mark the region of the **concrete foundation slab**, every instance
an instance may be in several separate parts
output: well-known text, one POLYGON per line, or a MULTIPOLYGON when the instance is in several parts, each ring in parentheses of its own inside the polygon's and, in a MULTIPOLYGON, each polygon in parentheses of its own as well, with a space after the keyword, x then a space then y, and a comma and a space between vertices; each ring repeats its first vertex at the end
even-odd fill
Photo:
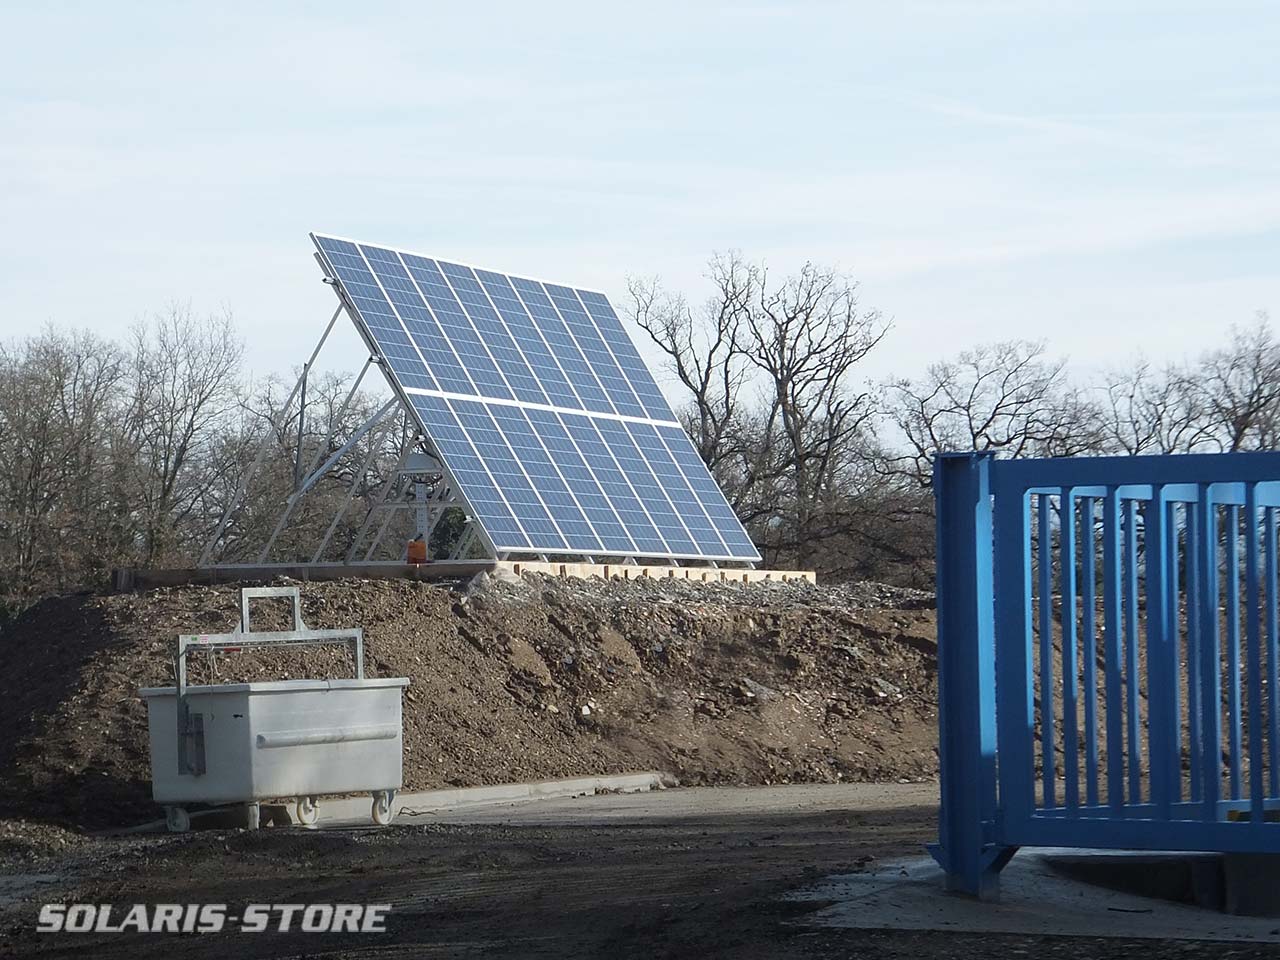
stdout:
POLYGON ((631 579, 658 578, 681 579, 704 582, 753 583, 765 581, 783 582, 800 581, 816 583, 816 574, 812 571, 790 570, 766 570, 731 568, 716 568, 704 566, 676 566, 669 564, 595 564, 575 562, 501 561, 494 565, 499 570, 505 569, 517 575, 526 572, 535 572, 549 575, 585 578, 593 577, 631 579))
POLYGON ((1001 901, 990 904, 944 892, 942 870, 929 857, 879 864, 859 873, 831 877, 821 883, 793 894, 790 899, 831 902, 802 922, 822 927, 943 931, 1152 939, 1172 939, 1280 943, 1280 919, 1232 916, 1199 907, 1122 893, 1068 878, 1049 864, 1053 856, 1080 855, 1080 850, 1032 850, 1019 852, 1001 874, 1001 901))
POLYGON ((210 585, 270 581, 281 577, 305 582, 344 579, 406 579, 431 582, 467 579, 480 571, 518 575, 525 572, 535 572, 553 576, 587 578, 591 577, 628 579, 665 578, 724 583, 789 582, 796 581, 817 582, 814 571, 788 570, 764 570, 664 564, 646 564, 476 560, 472 561, 441 561, 419 564, 388 562, 242 565, 165 569, 121 568, 113 571, 113 589, 119 592, 194 584, 210 585))
POLYGON ((1227 913, 1254 916, 1280 917, 1280 856, 1273 854, 1246 854, 1236 853, 1222 856, 1224 908, 1227 913))

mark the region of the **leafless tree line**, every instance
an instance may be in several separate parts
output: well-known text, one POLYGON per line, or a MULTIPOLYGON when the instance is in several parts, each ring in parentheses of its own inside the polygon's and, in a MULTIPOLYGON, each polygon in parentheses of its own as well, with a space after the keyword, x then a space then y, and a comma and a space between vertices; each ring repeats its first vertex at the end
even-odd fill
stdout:
POLYGON ((631 316, 660 349, 687 396, 681 418, 770 565, 815 568, 828 577, 868 577, 927 585, 932 575, 933 513, 929 489, 933 455, 941 451, 992 450, 1009 457, 1241 451, 1274 448, 1280 439, 1280 346, 1264 313, 1245 326, 1230 329, 1196 358, 1156 365, 1139 356, 1093 377, 1073 377, 1065 358, 1053 357, 1044 342, 1017 340, 980 344, 929 365, 921 376, 871 383, 859 365, 884 337, 889 326, 879 312, 859 307, 856 282, 845 274, 807 264, 795 275, 776 282, 765 268, 733 255, 713 258, 707 273, 714 293, 696 306, 651 281, 631 282, 631 316))
MULTIPOLYGON (((256 561, 296 483, 296 468, 335 451, 376 411, 378 401, 363 391, 350 395, 351 377, 331 374, 310 379, 304 429, 298 431, 299 406, 281 410, 286 395, 277 379, 256 383, 245 380, 243 345, 228 314, 199 317, 180 304, 135 326, 124 343, 107 342, 91 334, 50 330, 0 348, 0 599, 14 605, 45 594, 102 586, 113 568, 124 566, 193 566, 269 432, 271 448, 222 538, 221 560, 256 561)), ((353 504, 330 538, 335 554, 349 545, 393 465, 400 448, 397 423, 354 444, 297 507, 277 538, 276 555, 296 559, 300 550, 320 542, 340 505, 353 504)))
MULTIPOLYGON (((945 450, 995 450, 1008 457, 1232 451, 1272 448, 1280 441, 1280 347, 1265 315, 1225 333, 1196 358, 1159 365, 1138 357, 1101 374, 1078 377, 1040 341, 983 343, 929 365, 918 378, 871 382, 864 364, 890 330, 882 314, 862 306, 852 277, 810 264, 783 278, 734 254, 710 261, 711 295, 696 305, 650 281, 631 282, 629 315, 658 347, 685 397, 677 410, 689 434, 770 566, 815 568, 826 578, 873 578, 926 585, 931 577, 933 526, 929 481, 933 454, 945 450)), ((304 421, 279 380, 248 381, 242 343, 228 314, 200 317, 176 305, 136 327, 122 344, 54 329, 0 347, 0 597, 17 604, 47 593, 101 586, 115 566, 192 566, 260 458, 247 493, 219 539, 219 560, 256 563, 270 540, 269 560, 306 558, 322 542, 325 560, 346 556, 387 490, 408 426, 393 417, 358 437, 279 525, 280 513, 309 468, 338 453, 379 408, 380 400, 346 374, 309 376, 304 421)))

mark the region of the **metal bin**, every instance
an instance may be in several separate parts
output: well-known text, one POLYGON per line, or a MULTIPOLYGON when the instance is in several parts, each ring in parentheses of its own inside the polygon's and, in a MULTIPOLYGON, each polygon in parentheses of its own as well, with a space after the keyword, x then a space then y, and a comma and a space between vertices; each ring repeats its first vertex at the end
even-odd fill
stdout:
POLYGON ((250 826, 256 826, 258 803, 269 799, 296 798, 296 817, 303 825, 316 822, 318 795, 370 792, 373 799, 371 817, 378 824, 390 823, 395 792, 402 786, 402 691, 410 682, 405 678, 364 678, 363 641, 361 630, 308 630, 301 620, 297 587, 242 589, 240 628, 229 634, 180 636, 175 661, 176 686, 141 688, 148 710, 154 800, 164 806, 170 830, 185 831, 191 822, 185 805, 248 804, 250 826), (330 643, 350 644, 356 662, 356 679, 310 679, 189 686, 186 682, 186 659, 192 650, 219 651, 330 643), (274 632, 250 631, 249 600, 262 597, 284 597, 293 601, 294 630, 274 632))

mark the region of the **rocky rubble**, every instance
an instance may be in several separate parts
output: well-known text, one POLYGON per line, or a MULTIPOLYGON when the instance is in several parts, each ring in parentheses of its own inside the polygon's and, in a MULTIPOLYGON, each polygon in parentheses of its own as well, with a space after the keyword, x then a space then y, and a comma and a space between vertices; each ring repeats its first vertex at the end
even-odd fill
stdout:
MULTIPOLYGON (((683 784, 923 779, 936 775, 935 627, 931 596, 878 584, 708 583, 670 579, 576 580, 534 575, 505 579, 485 574, 457 590, 407 581, 338 581, 304 586, 304 617, 312 627, 363 626, 369 674, 411 678, 405 698, 405 787, 415 789, 650 769, 672 772, 683 784)), ((149 795, 145 709, 136 688, 171 682, 171 651, 178 632, 230 630, 238 614, 235 588, 190 586, 125 595, 64 597, 37 604, 1 638, 11 669, 0 677, 0 814, 95 826, 115 825, 155 816, 149 795)), ((243 654, 192 662, 192 681, 350 675, 350 665, 338 648, 243 654)))
POLYGON ((466 596, 480 595, 496 600, 519 600, 540 593, 561 602, 612 608, 647 603, 675 603, 692 604, 704 608, 712 606, 777 610, 795 607, 922 610, 934 608, 933 593, 876 582, 858 582, 820 585, 801 580, 742 583, 650 577, 599 579, 562 578, 531 574, 517 577, 481 573, 463 588, 466 596))
POLYGON ((0 868, 13 868, 41 863, 49 859, 60 857, 84 844, 87 840, 83 835, 56 825, 30 821, 0 819, 0 868))

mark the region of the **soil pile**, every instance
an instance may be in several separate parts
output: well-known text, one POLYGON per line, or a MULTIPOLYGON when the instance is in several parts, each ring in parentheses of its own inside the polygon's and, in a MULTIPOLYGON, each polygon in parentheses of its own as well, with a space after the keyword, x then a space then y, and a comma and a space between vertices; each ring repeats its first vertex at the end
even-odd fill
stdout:
MULTIPOLYGON (((708 584, 678 580, 574 580, 530 574, 506 580, 483 574, 459 589, 404 581, 336 581, 303 586, 303 615, 309 627, 363 627, 368 676, 409 676, 405 700, 405 788, 420 789, 651 769, 669 771, 685 784, 819 782, 932 778, 937 773, 935 619, 930 595, 874 584, 816 586, 804 583, 708 584)), ((0 637, 6 668, 0 672, 0 813, 98 827, 152 819, 145 707, 137 688, 172 683, 174 638, 180 633, 230 631, 239 617, 237 588, 188 586, 126 595, 57 597, 34 606, 0 637)), ((191 682, 351 676, 349 657, 337 647, 243 654, 191 660, 191 682)), ((286 628, 285 606, 254 607, 254 629, 286 628)))

